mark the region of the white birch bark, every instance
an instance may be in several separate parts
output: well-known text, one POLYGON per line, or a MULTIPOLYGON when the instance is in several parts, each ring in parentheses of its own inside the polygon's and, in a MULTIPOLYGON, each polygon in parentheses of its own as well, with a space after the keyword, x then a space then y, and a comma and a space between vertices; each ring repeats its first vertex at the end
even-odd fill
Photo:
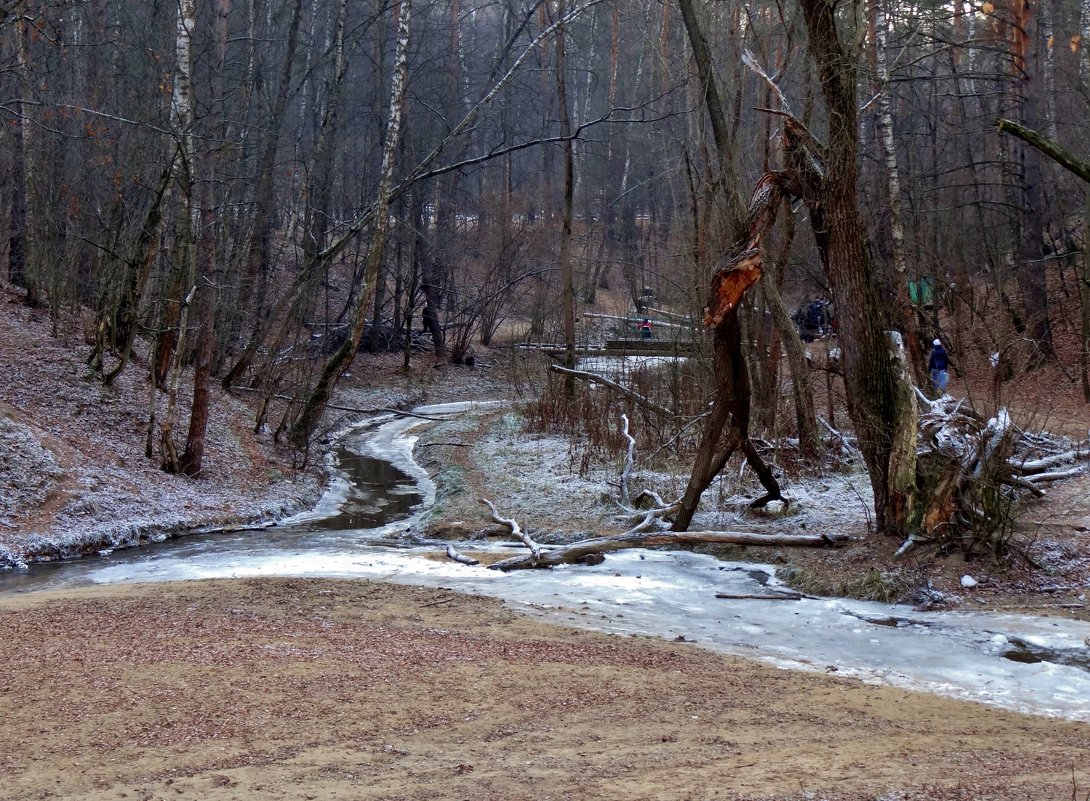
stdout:
POLYGON ((173 437, 185 334, 187 329, 189 304, 193 297, 196 263, 193 239, 197 226, 197 210, 192 198, 194 92, 192 80, 193 59, 192 44, 196 15, 195 0, 179 0, 175 42, 175 71, 172 88, 171 107, 171 127, 176 138, 177 154, 171 181, 173 189, 179 191, 183 209, 182 235, 185 239, 182 249, 184 266, 183 293, 178 321, 178 335, 172 358, 168 384, 167 408, 160 425, 161 468, 170 473, 178 472, 180 465, 173 437))
POLYGON ((292 440, 297 447, 305 447, 324 411, 337 380, 352 362, 359 346, 377 282, 383 264, 386 237, 389 227, 389 211, 393 195, 393 175, 408 84, 408 53, 410 38, 411 0, 401 0, 399 5, 395 55, 389 102, 388 118, 379 178, 374 207, 373 223, 364 274, 354 310, 352 332, 338 351, 325 363, 321 376, 306 401, 299 418, 293 427, 292 440))
POLYGON ((889 86, 890 74, 887 49, 889 22, 886 10, 886 0, 875 0, 876 18, 876 51, 877 77, 879 82, 878 107, 878 125, 883 146, 884 159, 891 210, 891 231, 893 250, 894 268, 902 277, 907 273, 905 236, 896 144, 894 135, 889 86))

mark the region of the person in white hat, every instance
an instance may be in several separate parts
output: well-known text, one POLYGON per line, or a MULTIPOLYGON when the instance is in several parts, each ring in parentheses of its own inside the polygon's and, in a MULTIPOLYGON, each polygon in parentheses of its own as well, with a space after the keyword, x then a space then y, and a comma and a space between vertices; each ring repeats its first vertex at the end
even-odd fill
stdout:
POLYGON ((933 347, 930 354, 928 367, 932 384, 940 395, 944 394, 948 381, 948 355, 943 346, 940 339, 936 338, 933 342, 933 347))

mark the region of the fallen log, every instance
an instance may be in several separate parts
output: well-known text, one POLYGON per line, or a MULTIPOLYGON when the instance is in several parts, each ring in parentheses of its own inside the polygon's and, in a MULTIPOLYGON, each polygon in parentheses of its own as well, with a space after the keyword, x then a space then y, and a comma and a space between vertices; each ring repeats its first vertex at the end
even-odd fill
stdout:
POLYGON ((1025 480, 1032 484, 1049 482, 1061 480, 1078 476, 1087 472, 1087 464, 1076 466, 1068 470, 1045 473, 1040 473, 1033 475, 1026 476, 1025 480))
POLYGON ((791 547, 832 547, 847 541, 847 535, 783 535, 728 531, 692 531, 688 532, 630 532, 612 537, 596 538, 575 543, 558 549, 541 552, 538 556, 519 556, 493 563, 488 568, 503 571, 533 568, 546 568, 583 561, 590 556, 631 548, 708 544, 791 547))
POLYGON ((775 592, 777 593, 759 594, 741 594, 715 593, 716 599, 741 600, 800 600, 804 597, 801 593, 793 592, 775 592))
POLYGON ((456 550, 453 545, 448 543, 446 550, 447 557, 459 563, 471 566, 479 565, 479 561, 463 554, 456 550))
POLYGON ((1012 459, 1012 466, 1020 473, 1027 476, 1042 473, 1058 465, 1071 463, 1087 459, 1087 453, 1081 453, 1076 449, 1054 454, 1038 459, 1017 461, 1012 459))

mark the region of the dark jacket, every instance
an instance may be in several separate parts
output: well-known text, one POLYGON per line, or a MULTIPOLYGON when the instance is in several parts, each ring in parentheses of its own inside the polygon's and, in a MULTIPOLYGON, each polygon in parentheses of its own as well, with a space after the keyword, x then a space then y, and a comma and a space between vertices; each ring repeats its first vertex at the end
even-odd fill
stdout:
POLYGON ((940 345, 934 347, 930 355, 928 367, 929 371, 940 370, 948 370, 948 355, 944 348, 940 345))

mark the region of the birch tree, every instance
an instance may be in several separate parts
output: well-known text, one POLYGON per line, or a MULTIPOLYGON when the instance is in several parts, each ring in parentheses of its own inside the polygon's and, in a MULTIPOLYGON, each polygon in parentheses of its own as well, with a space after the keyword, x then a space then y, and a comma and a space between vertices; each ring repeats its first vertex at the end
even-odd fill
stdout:
POLYGON ((193 39, 196 22, 195 0, 179 0, 175 42, 175 61, 171 105, 172 130, 177 140, 178 156, 175 160, 172 186, 181 199, 179 256, 177 268, 182 274, 176 332, 170 358, 170 369, 167 375, 167 407, 160 425, 160 454, 162 470, 172 473, 180 472, 181 466, 173 436, 177 407, 177 396, 181 373, 190 304, 195 297, 196 251, 193 239, 199 222, 196 218, 197 210, 193 195, 194 139, 193 131, 195 100, 193 80, 193 39))
POLYGON ((317 382, 305 400, 301 412, 292 429, 292 441, 297 447, 304 448, 317 425, 333 390, 342 373, 350 365, 361 342, 376 283, 382 270, 389 219, 389 210, 393 194, 393 177, 405 99, 408 86, 408 55, 412 6, 411 0, 401 0, 394 10, 398 16, 395 58, 389 98, 388 117, 379 179, 374 206, 373 221, 364 274, 357 296, 351 333, 336 352, 324 364, 317 382))

